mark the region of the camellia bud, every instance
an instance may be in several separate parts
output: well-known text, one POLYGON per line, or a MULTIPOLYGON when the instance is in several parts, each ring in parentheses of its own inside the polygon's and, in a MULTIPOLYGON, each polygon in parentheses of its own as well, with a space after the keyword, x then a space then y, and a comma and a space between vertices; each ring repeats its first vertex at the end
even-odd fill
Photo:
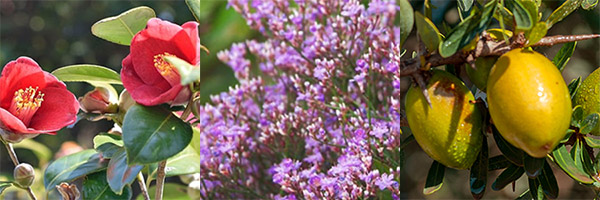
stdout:
POLYGON ((35 177, 33 168, 30 164, 26 163, 21 163, 15 167, 13 174, 15 181, 16 184, 21 187, 25 188, 31 186, 33 182, 35 177))
POLYGON ((87 93, 82 97, 79 98, 80 107, 84 111, 90 113, 116 113, 118 106, 114 103, 110 101, 114 98, 109 90, 105 88, 101 87, 96 87, 94 90, 87 93))

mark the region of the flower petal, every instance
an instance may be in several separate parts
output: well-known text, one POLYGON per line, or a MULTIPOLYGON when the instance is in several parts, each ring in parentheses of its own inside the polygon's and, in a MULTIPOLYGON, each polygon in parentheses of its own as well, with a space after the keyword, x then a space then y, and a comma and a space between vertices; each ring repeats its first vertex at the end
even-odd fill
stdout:
POLYGON ((123 61, 123 67, 121 70, 121 75, 124 87, 128 90, 133 99, 134 99, 139 103, 143 105, 149 106, 156 105, 169 102, 178 95, 176 94, 181 90, 182 86, 171 86, 166 80, 161 82, 156 83, 156 85, 151 85, 144 83, 142 79, 138 75, 132 66, 130 57, 128 55, 123 61))
POLYGON ((46 85, 44 73, 37 63, 30 58, 26 57, 19 57, 17 60, 9 62, 5 67, 2 72, 2 76, 0 78, 0 98, 0 107, 7 109, 10 105, 13 97, 16 90, 26 88, 30 86, 35 87, 44 88, 46 85))
POLYGON ((79 104, 75 97, 71 92, 64 88, 56 87, 45 87, 42 91, 45 95, 41 106, 34 115, 29 126, 34 129, 46 132, 54 132, 68 125, 72 124, 76 121, 79 108, 79 104))

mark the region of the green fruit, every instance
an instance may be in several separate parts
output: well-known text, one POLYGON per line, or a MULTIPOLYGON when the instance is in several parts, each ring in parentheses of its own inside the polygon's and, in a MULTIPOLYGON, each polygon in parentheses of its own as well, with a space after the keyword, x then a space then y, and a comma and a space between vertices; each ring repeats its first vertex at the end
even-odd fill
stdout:
POLYGON ((438 70, 433 70, 433 74, 427 85, 427 92, 431 101, 431 108, 428 104, 418 86, 411 87, 407 93, 406 98, 406 108, 407 120, 414 136, 416 140, 421 147, 430 157, 448 167, 459 169, 467 169, 473 164, 481 148, 482 138, 482 116, 475 104, 470 102, 474 100, 474 96, 464 84, 457 78, 447 72, 438 70))
POLYGON ((476 59, 475 63, 476 69, 474 69, 470 66, 468 64, 466 65, 465 66, 467 74, 472 83, 482 91, 486 91, 487 82, 489 73, 492 67, 498 58, 498 57, 491 56, 489 57, 480 57, 476 59))
MULTIPOLYGON (((600 113, 600 68, 598 68, 589 75, 582 83, 576 93, 574 99, 574 105, 581 105, 583 109, 584 113, 584 117, 592 113, 600 113)), ((596 126, 590 133, 594 135, 600 135, 600 122, 598 122, 596 126)))
POLYGON ((569 92, 560 72, 551 61, 537 52, 523 49, 514 49, 501 56, 490 71, 487 87, 487 93, 489 112, 494 124, 504 138, 513 145, 523 150, 533 157, 540 158, 551 152, 561 139, 563 139, 570 124, 572 110, 569 92))

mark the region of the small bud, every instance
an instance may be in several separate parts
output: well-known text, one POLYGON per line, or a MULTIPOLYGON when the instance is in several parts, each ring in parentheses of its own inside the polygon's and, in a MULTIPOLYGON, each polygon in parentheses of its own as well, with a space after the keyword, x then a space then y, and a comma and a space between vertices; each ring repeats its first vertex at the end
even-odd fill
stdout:
POLYGON ((135 105, 136 102, 135 101, 131 96, 127 90, 123 90, 119 97, 119 101, 118 108, 119 106, 119 111, 125 113, 131 106, 135 105))
POLYGON ((111 92, 107 89, 102 87, 96 87, 94 90, 87 93, 82 97, 79 98, 80 107, 84 111, 90 113, 114 113, 117 111, 117 107, 116 103, 111 102, 111 99, 113 99, 111 92))
POLYGON ((35 177, 34 171, 33 167, 29 164, 25 163, 21 163, 15 167, 13 177, 14 175, 15 183, 16 183, 21 187, 25 188, 31 186, 35 177))

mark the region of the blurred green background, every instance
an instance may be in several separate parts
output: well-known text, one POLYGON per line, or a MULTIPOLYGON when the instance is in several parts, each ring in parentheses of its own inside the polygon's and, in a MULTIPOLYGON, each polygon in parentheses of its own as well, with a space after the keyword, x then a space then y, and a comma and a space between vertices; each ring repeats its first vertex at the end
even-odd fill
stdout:
MULTIPOLYGON (((145 5, 155 10, 157 17, 179 24, 195 20, 184 1, 124 1, 104 0, 82 1, 74 0, 48 1, 0 0, 0 67, 20 56, 27 56, 33 58, 45 70, 50 72, 60 67, 75 64, 95 64, 105 66, 119 72, 121 68, 121 61, 129 52, 129 47, 112 43, 96 37, 91 32, 91 26, 97 21, 104 18, 117 15, 132 8, 145 5)), ((73 128, 60 130, 57 135, 40 135, 34 139, 49 148, 52 160, 64 141, 72 141, 80 145, 84 148, 93 148, 92 139, 97 133, 112 129, 112 123, 105 120, 94 122, 81 120, 73 128)), ((12 177, 13 166, 6 151, 2 146, 0 150, 0 177, 12 177)), ((27 162, 38 168, 44 169, 36 155, 30 150, 17 147, 16 151, 21 162, 27 162)), ((83 83, 67 83, 67 88, 78 97, 93 89, 90 85, 83 83)), ((43 180, 43 176, 36 176, 36 183, 43 180)), ((122 90, 122 86, 116 86, 117 90, 122 90)))

